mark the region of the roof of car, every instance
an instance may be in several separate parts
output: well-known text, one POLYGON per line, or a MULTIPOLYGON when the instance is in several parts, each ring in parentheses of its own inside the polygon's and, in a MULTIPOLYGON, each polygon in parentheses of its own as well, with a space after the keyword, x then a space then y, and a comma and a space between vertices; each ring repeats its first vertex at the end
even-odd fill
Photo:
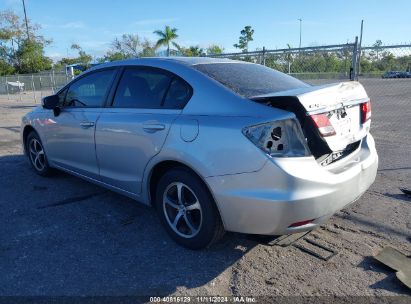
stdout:
POLYGON ((166 57, 165 60, 171 60, 180 62, 189 65, 205 64, 216 63, 228 63, 237 62, 234 60, 224 58, 220 58, 202 57, 166 57))
POLYGON ((229 59, 221 58, 199 57, 143 57, 145 58, 140 58, 121 60, 119 61, 107 62, 101 65, 98 65, 98 68, 106 66, 128 65, 137 65, 146 63, 161 62, 174 62, 180 64, 186 65, 187 66, 191 66, 200 64, 223 63, 232 63, 236 62, 241 63, 246 63, 243 61, 238 61, 229 59))

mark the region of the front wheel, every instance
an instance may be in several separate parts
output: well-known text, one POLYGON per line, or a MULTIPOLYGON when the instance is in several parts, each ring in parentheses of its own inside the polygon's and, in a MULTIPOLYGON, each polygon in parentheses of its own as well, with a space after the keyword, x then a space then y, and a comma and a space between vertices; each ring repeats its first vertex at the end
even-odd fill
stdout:
POLYGON ((25 146, 26 144, 26 152, 29 159, 30 164, 37 174, 44 176, 48 176, 51 172, 52 169, 49 167, 45 151, 41 141, 37 133, 33 131, 27 136, 25 146))
POLYGON ((155 206, 163 225, 168 233, 178 244, 191 249, 201 249, 209 246, 222 237, 224 230, 218 210, 212 197, 208 190, 200 178, 188 170, 181 168, 177 168, 169 171, 164 174, 159 181, 156 193, 155 202, 155 206))

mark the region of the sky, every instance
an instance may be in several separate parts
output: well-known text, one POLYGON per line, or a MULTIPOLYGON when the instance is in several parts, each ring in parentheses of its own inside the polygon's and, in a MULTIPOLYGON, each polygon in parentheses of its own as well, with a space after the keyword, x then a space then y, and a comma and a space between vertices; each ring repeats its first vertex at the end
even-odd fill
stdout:
MULTIPOLYGON (((71 44, 76 43, 95 57, 101 57, 109 48, 114 38, 126 33, 137 34, 154 42, 156 38, 152 31, 164 28, 165 24, 177 28, 179 37, 177 43, 184 46, 195 45, 206 47, 211 44, 217 44, 223 47, 226 52, 238 51, 232 45, 237 42, 241 29, 250 24, 255 31, 253 40, 249 46, 250 51, 264 46, 268 49, 286 48, 288 43, 293 47, 299 47, 299 18, 302 18, 302 46, 350 43, 360 32, 361 19, 364 19, 363 45, 370 45, 380 38, 384 44, 411 43, 411 0, 397 0, 393 1, 381 0, 342 0, 338 1, 326 0, 246 0, 206 0, 202 1, 176 0, 153 0, 149 1, 129 0, 25 0, 28 18, 33 22, 42 25, 41 34, 53 40, 52 44, 46 48, 46 55, 56 60, 62 57, 75 57, 76 51, 70 49, 71 44)), ((23 17, 22 0, 0 0, 0 10, 11 10, 23 17)))

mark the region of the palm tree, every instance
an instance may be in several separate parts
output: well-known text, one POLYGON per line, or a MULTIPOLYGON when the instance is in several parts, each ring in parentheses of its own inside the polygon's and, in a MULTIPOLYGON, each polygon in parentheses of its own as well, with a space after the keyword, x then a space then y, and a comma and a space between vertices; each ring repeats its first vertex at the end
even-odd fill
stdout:
POLYGON ((170 42, 171 42, 177 38, 178 38, 178 35, 176 34, 177 30, 176 28, 170 28, 170 26, 165 26, 164 31, 158 30, 154 31, 154 34, 156 34, 161 38, 157 41, 156 46, 156 47, 163 46, 161 45, 167 46, 167 56, 170 56, 170 42))

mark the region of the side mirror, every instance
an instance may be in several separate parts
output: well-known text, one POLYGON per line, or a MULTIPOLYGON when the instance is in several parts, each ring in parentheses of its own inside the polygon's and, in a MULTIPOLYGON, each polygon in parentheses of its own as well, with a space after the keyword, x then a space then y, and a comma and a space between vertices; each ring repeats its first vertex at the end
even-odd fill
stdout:
POLYGON ((59 103, 59 97, 56 95, 52 95, 50 96, 44 97, 42 100, 42 105, 44 109, 48 109, 53 110, 58 107, 59 103))

